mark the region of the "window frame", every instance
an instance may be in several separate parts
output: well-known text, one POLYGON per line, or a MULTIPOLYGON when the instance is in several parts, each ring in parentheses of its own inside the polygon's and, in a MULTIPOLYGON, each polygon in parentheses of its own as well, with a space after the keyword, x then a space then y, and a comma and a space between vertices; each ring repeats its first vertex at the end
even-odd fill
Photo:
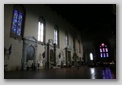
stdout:
MULTIPOLYGON (((39 32, 39 22, 43 24, 43 41, 41 41, 41 39, 40 39, 40 41, 37 38, 39 44, 45 44, 45 40, 47 40, 45 38, 46 37, 46 23, 45 20, 43 16, 40 16, 38 20, 38 32, 39 32)), ((37 34, 38 36, 37 37, 39 37, 39 34, 37 34)), ((40 34, 40 38, 41 38, 41 34, 40 34)), ((40 30, 40 31, 42 31, 40 30)), ((40 32, 41 33, 41 32, 40 32)))
POLYGON ((101 43, 100 48, 99 46, 100 57, 102 58, 108 58, 109 56, 109 52, 108 47, 105 43, 101 43), (106 53, 106 49, 107 47, 107 51, 106 53), (104 44, 104 46, 101 45, 104 44), (103 51, 104 48, 104 53, 103 51), (102 54, 102 57, 101 56, 102 54), (104 56, 105 54, 105 57, 104 56), (108 56, 107 57, 107 55, 108 55, 108 56))
MULTIPOLYGON (((13 8, 12 15, 11 24, 10 33, 10 37, 16 39, 21 39, 19 40, 23 39, 24 32, 24 28, 25 18, 26 13, 24 12, 26 12, 24 6, 22 5, 14 5, 13 8), (13 27, 13 22, 15 21, 13 21, 15 9, 16 10, 18 11, 17 22, 17 26, 18 26, 19 21, 18 23, 19 19, 18 21, 19 13, 22 13, 23 17, 22 15, 21 29, 21 32, 19 36, 17 33, 17 31, 15 32, 11 31, 13 30, 12 25, 13 27)), ((16 30, 18 30, 20 29, 17 28, 16 26, 16 30)))
POLYGON ((59 29, 57 25, 55 25, 54 28, 54 35, 53 40, 54 38, 53 43, 55 42, 55 29, 57 32, 57 44, 55 43, 57 48, 58 46, 59 48, 59 29))
POLYGON ((67 30, 65 33, 65 45, 66 47, 69 46, 69 36, 67 30), (67 39, 66 40, 66 38, 67 38, 67 39))

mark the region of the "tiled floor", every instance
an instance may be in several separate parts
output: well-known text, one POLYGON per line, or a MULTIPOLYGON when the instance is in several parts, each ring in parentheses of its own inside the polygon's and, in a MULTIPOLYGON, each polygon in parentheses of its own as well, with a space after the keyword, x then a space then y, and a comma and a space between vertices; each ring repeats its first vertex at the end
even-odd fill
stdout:
POLYGON ((75 67, 70 67, 72 68, 65 68, 49 69, 45 69, 33 71, 32 70, 28 71, 15 71, 5 72, 4 75, 4 79, 116 79, 116 72, 112 71, 110 68, 105 68, 97 67, 93 68, 87 67, 80 67, 79 69, 75 67))

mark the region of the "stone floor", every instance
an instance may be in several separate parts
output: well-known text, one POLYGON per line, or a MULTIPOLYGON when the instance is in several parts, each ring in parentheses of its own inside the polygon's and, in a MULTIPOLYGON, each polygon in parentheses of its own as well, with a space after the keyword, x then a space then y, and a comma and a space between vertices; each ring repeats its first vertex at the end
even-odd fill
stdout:
POLYGON ((97 67, 93 68, 89 67, 79 67, 81 68, 74 67, 70 67, 72 68, 65 68, 49 69, 44 69, 33 71, 34 70, 24 71, 12 71, 4 72, 4 79, 116 79, 116 72, 111 70, 110 68, 105 68, 97 67))

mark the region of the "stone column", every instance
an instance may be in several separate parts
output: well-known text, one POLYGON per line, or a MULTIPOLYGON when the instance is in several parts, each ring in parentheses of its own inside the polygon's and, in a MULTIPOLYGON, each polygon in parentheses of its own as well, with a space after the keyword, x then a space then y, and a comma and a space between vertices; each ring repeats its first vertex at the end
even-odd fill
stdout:
POLYGON ((56 67, 56 44, 54 42, 54 63, 56 67))
POLYGON ((67 54, 67 48, 65 48, 65 52, 66 62, 66 67, 68 64, 67 60, 69 59, 67 59, 68 55, 67 57, 68 52, 67 54))
POLYGON ((27 52, 26 51, 27 45, 26 41, 27 42, 24 38, 23 47, 23 51, 22 64, 22 69, 25 70, 27 69, 27 65, 26 58, 27 52))
POLYGON ((50 54, 49 43, 47 45, 47 57, 46 68, 49 69, 49 58, 50 54))
POLYGON ((36 58, 37 54, 37 44, 35 42, 34 45, 35 43, 34 48, 35 52, 34 59, 34 66, 37 67, 37 65, 38 67, 36 58))

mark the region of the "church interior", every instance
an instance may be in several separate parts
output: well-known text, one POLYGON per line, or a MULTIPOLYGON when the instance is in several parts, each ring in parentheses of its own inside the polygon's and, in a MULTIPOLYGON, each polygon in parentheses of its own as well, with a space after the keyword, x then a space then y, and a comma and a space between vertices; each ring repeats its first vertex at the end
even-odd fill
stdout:
POLYGON ((4 4, 4 78, 7 79, 116 79, 116 4, 4 4))

